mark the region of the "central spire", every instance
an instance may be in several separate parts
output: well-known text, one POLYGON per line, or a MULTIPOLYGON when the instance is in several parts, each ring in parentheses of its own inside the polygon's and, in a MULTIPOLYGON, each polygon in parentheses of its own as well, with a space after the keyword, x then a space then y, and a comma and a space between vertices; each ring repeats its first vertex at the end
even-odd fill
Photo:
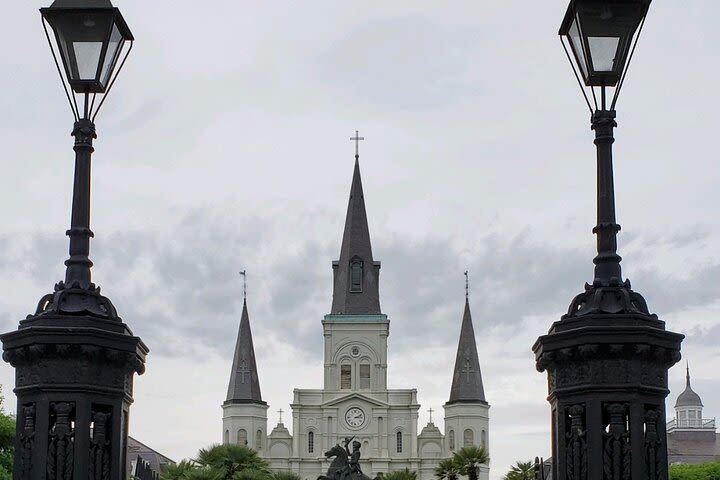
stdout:
MULTIPOLYGON (((359 165, 359 154, 356 153, 354 170, 339 260, 333 263, 334 283, 333 300, 331 313, 349 315, 380 314, 378 282, 379 278, 380 262, 373 261, 372 252, 359 165)), ((361 139, 356 132, 355 141, 361 139)))

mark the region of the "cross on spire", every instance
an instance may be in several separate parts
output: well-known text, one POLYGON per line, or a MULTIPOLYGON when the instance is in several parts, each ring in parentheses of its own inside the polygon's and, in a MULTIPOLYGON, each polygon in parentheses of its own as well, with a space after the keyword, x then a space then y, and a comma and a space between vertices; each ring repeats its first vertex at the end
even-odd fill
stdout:
POLYGON ((279 413, 279 422, 280 424, 284 423, 282 421, 282 415, 284 412, 281 407, 277 412, 279 413))
POLYGON ((471 365, 469 358, 466 358, 464 366, 461 372, 466 374, 466 383, 470 383, 470 374, 474 372, 474 370, 471 365))
POLYGON ((429 423, 432 423, 433 422, 432 415, 434 411, 431 407, 428 411, 430 416, 429 421, 429 423))
POLYGON ((468 270, 466 270, 464 271, 465 281, 465 294, 467 300, 469 297, 469 283, 468 270))
POLYGON ((250 370, 247 365, 245 360, 243 360, 240 367, 239 366, 238 372, 240 375, 240 382, 244 384, 245 382, 245 375, 250 373, 250 370))
POLYGON ((244 270, 238 273, 243 277, 243 299, 245 300, 247 296, 247 275, 246 270, 244 270))
POLYGON ((364 137, 360 137, 359 134, 358 130, 356 130, 355 135, 356 136, 349 138, 354 141, 355 141, 355 148, 356 146, 355 157, 359 159, 359 141, 364 140, 366 139, 364 137))

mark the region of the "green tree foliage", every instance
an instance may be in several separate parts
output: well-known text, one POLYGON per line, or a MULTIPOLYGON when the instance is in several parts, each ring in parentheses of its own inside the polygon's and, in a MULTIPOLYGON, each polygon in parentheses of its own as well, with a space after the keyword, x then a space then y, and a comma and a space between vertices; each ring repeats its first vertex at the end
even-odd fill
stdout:
POLYGON ((285 471, 279 471, 273 473, 273 480, 302 480, 302 477, 301 477, 297 474, 293 472, 285 471))
POLYGON ((11 480, 14 456, 14 442, 16 431, 16 422, 14 417, 5 413, 3 405, 3 401, 2 390, 0 385, 0 480, 11 480))
POLYGON ((412 471, 406 468, 398 471, 389 472, 383 476, 384 480, 417 480, 417 471, 412 471))
POLYGON ((673 464, 669 466, 669 480, 720 480, 720 461, 698 464, 673 464))
POLYGON ((169 465, 161 472, 160 476, 161 480, 188 480, 190 476, 198 467, 191 461, 183 460, 175 465, 169 465))
POLYGON ((534 480, 535 476, 534 466, 534 462, 530 461, 517 461, 515 465, 511 466, 510 470, 504 475, 503 480, 534 480))
MULTIPOLYGON (((245 446, 231 445, 214 445, 210 447, 201 449, 194 460, 184 460, 176 465, 167 467, 161 474, 161 480, 275 480, 266 461, 259 457, 255 451, 245 446)), ((279 480, 296 480, 288 478, 279 480)))
POLYGON ((486 449, 484 447, 472 446, 467 446, 456 452, 452 458, 460 470, 460 473, 467 476, 469 480, 478 480, 479 471, 480 465, 489 463, 489 456, 486 449))
POLYGON ((461 474, 459 466, 454 462, 453 458, 448 458, 440 461, 435 469, 435 476, 440 480, 457 480, 459 475, 461 474))
POLYGON ((238 445, 222 444, 224 445, 215 445, 199 451, 195 462, 201 470, 208 470, 214 472, 216 480, 271 480, 272 478, 267 462, 258 456, 257 452, 247 447, 238 445))

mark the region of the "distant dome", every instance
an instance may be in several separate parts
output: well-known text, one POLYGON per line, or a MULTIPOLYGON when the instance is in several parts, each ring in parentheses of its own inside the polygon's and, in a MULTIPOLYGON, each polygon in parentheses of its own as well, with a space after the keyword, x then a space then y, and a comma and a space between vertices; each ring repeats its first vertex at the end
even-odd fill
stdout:
POLYGON ((703 405, 701 399, 697 393, 693 391, 689 384, 684 391, 678 396, 675 406, 675 408, 682 407, 702 407, 703 405))
POLYGON ((704 407, 698 394, 692 390, 690 382, 690 378, 689 365, 687 365, 686 370, 686 387, 684 391, 678 396, 675 406, 676 410, 679 407, 704 407))

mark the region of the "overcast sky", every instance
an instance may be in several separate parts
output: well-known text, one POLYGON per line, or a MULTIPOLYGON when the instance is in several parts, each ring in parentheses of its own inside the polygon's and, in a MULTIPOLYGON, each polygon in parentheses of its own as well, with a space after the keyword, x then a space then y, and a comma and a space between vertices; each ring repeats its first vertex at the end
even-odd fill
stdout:
MULTIPOLYGON (((221 416, 242 302, 240 270, 248 269, 250 313, 263 397, 269 404, 269 427, 276 425, 278 408, 288 411, 293 388, 322 386, 322 318, 331 308, 331 261, 338 257, 353 165, 352 133, 360 129, 363 183, 375 258, 382 261, 380 304, 391 320, 388 375, 391 388, 418 387, 422 428, 431 407, 439 413, 448 398, 464 296, 463 270, 470 270, 472 311, 491 418, 492 477, 497 480, 515 460, 550 455, 549 414, 545 375, 536 372, 530 348, 592 277, 595 163, 588 113, 557 36, 566 0, 462 1, 254 1, 116 0, 138 41, 99 118, 93 169, 93 279, 114 302, 122 317, 150 348, 146 374, 136 380, 130 434, 177 461, 221 439, 221 416)), ((709 417, 720 415, 720 255, 717 135, 720 4, 714 0, 654 1, 619 103, 615 150, 616 192, 624 273, 671 330, 687 334, 682 348, 709 417)), ((4 2, 1 27, 0 141, 4 147, 4 171, 0 179, 0 328, 12 331, 64 274, 73 170, 72 121, 36 11, 48 1, 4 2)), ((13 369, 5 363, 0 366, 6 408, 14 412, 13 369)), ((671 369, 670 407, 683 387, 684 365, 671 369)))

